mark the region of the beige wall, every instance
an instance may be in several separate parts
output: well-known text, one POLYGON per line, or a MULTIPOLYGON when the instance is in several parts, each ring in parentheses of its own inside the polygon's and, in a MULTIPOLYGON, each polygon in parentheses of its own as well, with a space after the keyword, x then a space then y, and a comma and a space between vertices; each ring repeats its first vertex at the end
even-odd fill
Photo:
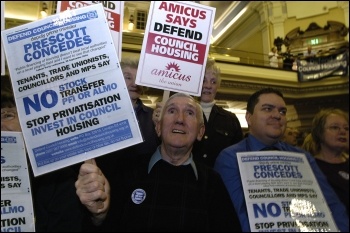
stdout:
MULTIPOLYGON (((345 2, 329 1, 320 1, 316 2, 306 1, 285 1, 286 12, 281 17, 281 18, 285 17, 283 24, 284 32, 284 36, 293 30, 299 27, 301 31, 306 31, 311 23, 315 23, 322 28, 326 26, 328 21, 334 21, 342 23, 347 26, 348 24, 345 14, 348 12, 348 9, 344 3, 345 2), (341 7, 343 5, 344 9, 341 7)), ((269 32, 270 47, 274 46, 273 44, 276 37, 273 24, 270 21, 269 28, 269 32)), ((286 50, 285 46, 282 46, 282 52, 285 52, 286 50)), ((344 37, 347 42, 348 36, 344 37)), ((261 48, 264 44, 260 44, 261 48)))
POLYGON ((300 27, 300 30, 304 31, 308 28, 309 24, 313 22, 317 23, 320 27, 323 27, 327 25, 327 21, 337 21, 345 24, 345 21, 344 10, 340 8, 333 8, 335 9, 330 9, 329 12, 321 15, 317 15, 312 17, 297 19, 296 17, 288 18, 284 23, 284 27, 286 35, 287 34, 292 30, 296 28, 296 27, 300 27))
POLYGON ((264 54, 262 43, 263 45, 262 35, 261 31, 258 32, 250 37, 237 47, 235 50, 246 51, 255 51, 245 55, 244 54, 242 55, 247 57, 238 56, 242 59, 240 60, 247 59, 248 59, 249 56, 249 62, 246 63, 260 65, 262 64, 257 64, 258 62, 263 63, 264 58, 263 54, 264 54))

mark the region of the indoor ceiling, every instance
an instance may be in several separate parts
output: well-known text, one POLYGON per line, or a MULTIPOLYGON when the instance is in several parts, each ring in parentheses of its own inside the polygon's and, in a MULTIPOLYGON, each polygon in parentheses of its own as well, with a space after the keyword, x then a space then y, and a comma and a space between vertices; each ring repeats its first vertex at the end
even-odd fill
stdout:
MULTIPOLYGON (((248 1, 196 1, 198 3, 216 8, 212 37, 212 45, 220 46, 219 42, 223 41, 226 36, 227 38, 227 33, 230 33, 237 25, 241 23, 239 18, 245 19, 247 15, 252 14, 246 9, 252 7, 252 2, 248 1)), ((53 1, 5 1, 5 18, 9 18, 23 20, 28 21, 32 21, 42 18, 40 13, 43 7, 43 4, 46 4, 48 11, 47 9, 49 15, 56 12, 55 5, 53 1)), ((131 0, 132 4, 137 4, 137 1, 132 1, 131 0)), ((229 48, 234 49, 234 43, 231 47, 229 48)), ((125 1, 125 5, 127 5, 129 1, 125 1)))

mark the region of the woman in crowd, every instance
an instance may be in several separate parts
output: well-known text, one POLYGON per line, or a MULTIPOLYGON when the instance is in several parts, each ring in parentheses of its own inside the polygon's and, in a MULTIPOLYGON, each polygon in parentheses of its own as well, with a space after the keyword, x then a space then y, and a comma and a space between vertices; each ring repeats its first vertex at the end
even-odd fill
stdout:
POLYGON ((242 140, 243 138, 243 132, 239 121, 236 115, 233 113, 224 109, 216 104, 215 98, 221 81, 220 76, 220 70, 214 59, 208 58, 207 60, 205 73, 203 81, 202 90, 200 98, 200 104, 203 110, 203 114, 205 125, 205 133, 201 141, 197 141, 194 143, 193 152, 195 159, 204 163, 210 167, 214 167, 215 160, 221 151, 225 148, 242 140))
POLYGON ((311 134, 305 138, 303 148, 315 156, 318 165, 328 179, 328 181, 346 207, 349 215, 349 161, 347 151, 349 140, 349 122, 347 113, 339 109, 328 108, 330 109, 323 109, 316 114, 312 122, 311 134))

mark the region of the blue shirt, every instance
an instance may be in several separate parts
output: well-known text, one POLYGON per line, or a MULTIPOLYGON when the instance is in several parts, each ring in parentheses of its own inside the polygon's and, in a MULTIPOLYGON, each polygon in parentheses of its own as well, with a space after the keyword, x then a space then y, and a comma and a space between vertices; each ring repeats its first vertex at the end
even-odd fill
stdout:
MULTIPOLYGON (((237 152, 259 151, 266 146, 255 138, 255 137, 249 134, 249 136, 238 143, 224 149, 219 155, 216 161, 214 168, 221 176, 229 193, 241 223, 242 231, 247 232, 251 232, 250 227, 242 183, 237 158, 237 152)), ((323 193, 324 197, 333 216, 335 222, 340 231, 349 232, 349 219, 344 205, 340 201, 336 194, 327 181, 326 178, 319 168, 314 158, 307 152, 299 148, 290 145, 281 141, 280 141, 271 146, 273 146, 282 151, 286 151, 304 153, 307 158, 320 187, 323 193)))

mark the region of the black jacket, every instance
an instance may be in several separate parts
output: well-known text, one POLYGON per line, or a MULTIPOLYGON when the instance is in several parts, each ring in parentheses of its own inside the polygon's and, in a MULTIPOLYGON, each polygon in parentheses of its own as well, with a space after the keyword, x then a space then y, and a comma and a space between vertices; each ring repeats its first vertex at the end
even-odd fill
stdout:
POLYGON ((242 140, 243 138, 243 134, 241 126, 239 121, 236 115, 216 105, 215 104, 212 108, 209 119, 209 123, 204 115, 205 121, 205 133, 201 141, 196 141, 193 148, 192 152, 196 161, 203 162, 209 166, 213 168, 216 159, 221 150, 242 140))
POLYGON ((96 162, 99 167, 103 172, 107 179, 112 180, 111 173, 115 168, 115 163, 123 163, 123 160, 129 157, 134 157, 139 155, 148 156, 152 155, 157 148, 160 143, 160 139, 158 138, 152 118, 153 113, 153 109, 143 104, 139 98, 138 102, 138 106, 135 110, 135 112, 138 122, 142 136, 144 141, 138 144, 133 145, 110 153, 96 158, 96 162))
POLYGON ((106 220, 98 227, 93 226, 88 217, 84 223, 84 231, 102 232, 106 231, 111 232, 241 232, 240 223, 231 201, 230 197, 219 174, 212 169, 202 164, 195 164, 198 177, 197 180, 191 163, 187 165, 175 166, 163 160, 156 162, 148 174, 149 160, 148 156, 139 155, 134 157, 128 157, 121 163, 115 164, 113 179, 110 183, 111 187, 111 205, 106 220))

